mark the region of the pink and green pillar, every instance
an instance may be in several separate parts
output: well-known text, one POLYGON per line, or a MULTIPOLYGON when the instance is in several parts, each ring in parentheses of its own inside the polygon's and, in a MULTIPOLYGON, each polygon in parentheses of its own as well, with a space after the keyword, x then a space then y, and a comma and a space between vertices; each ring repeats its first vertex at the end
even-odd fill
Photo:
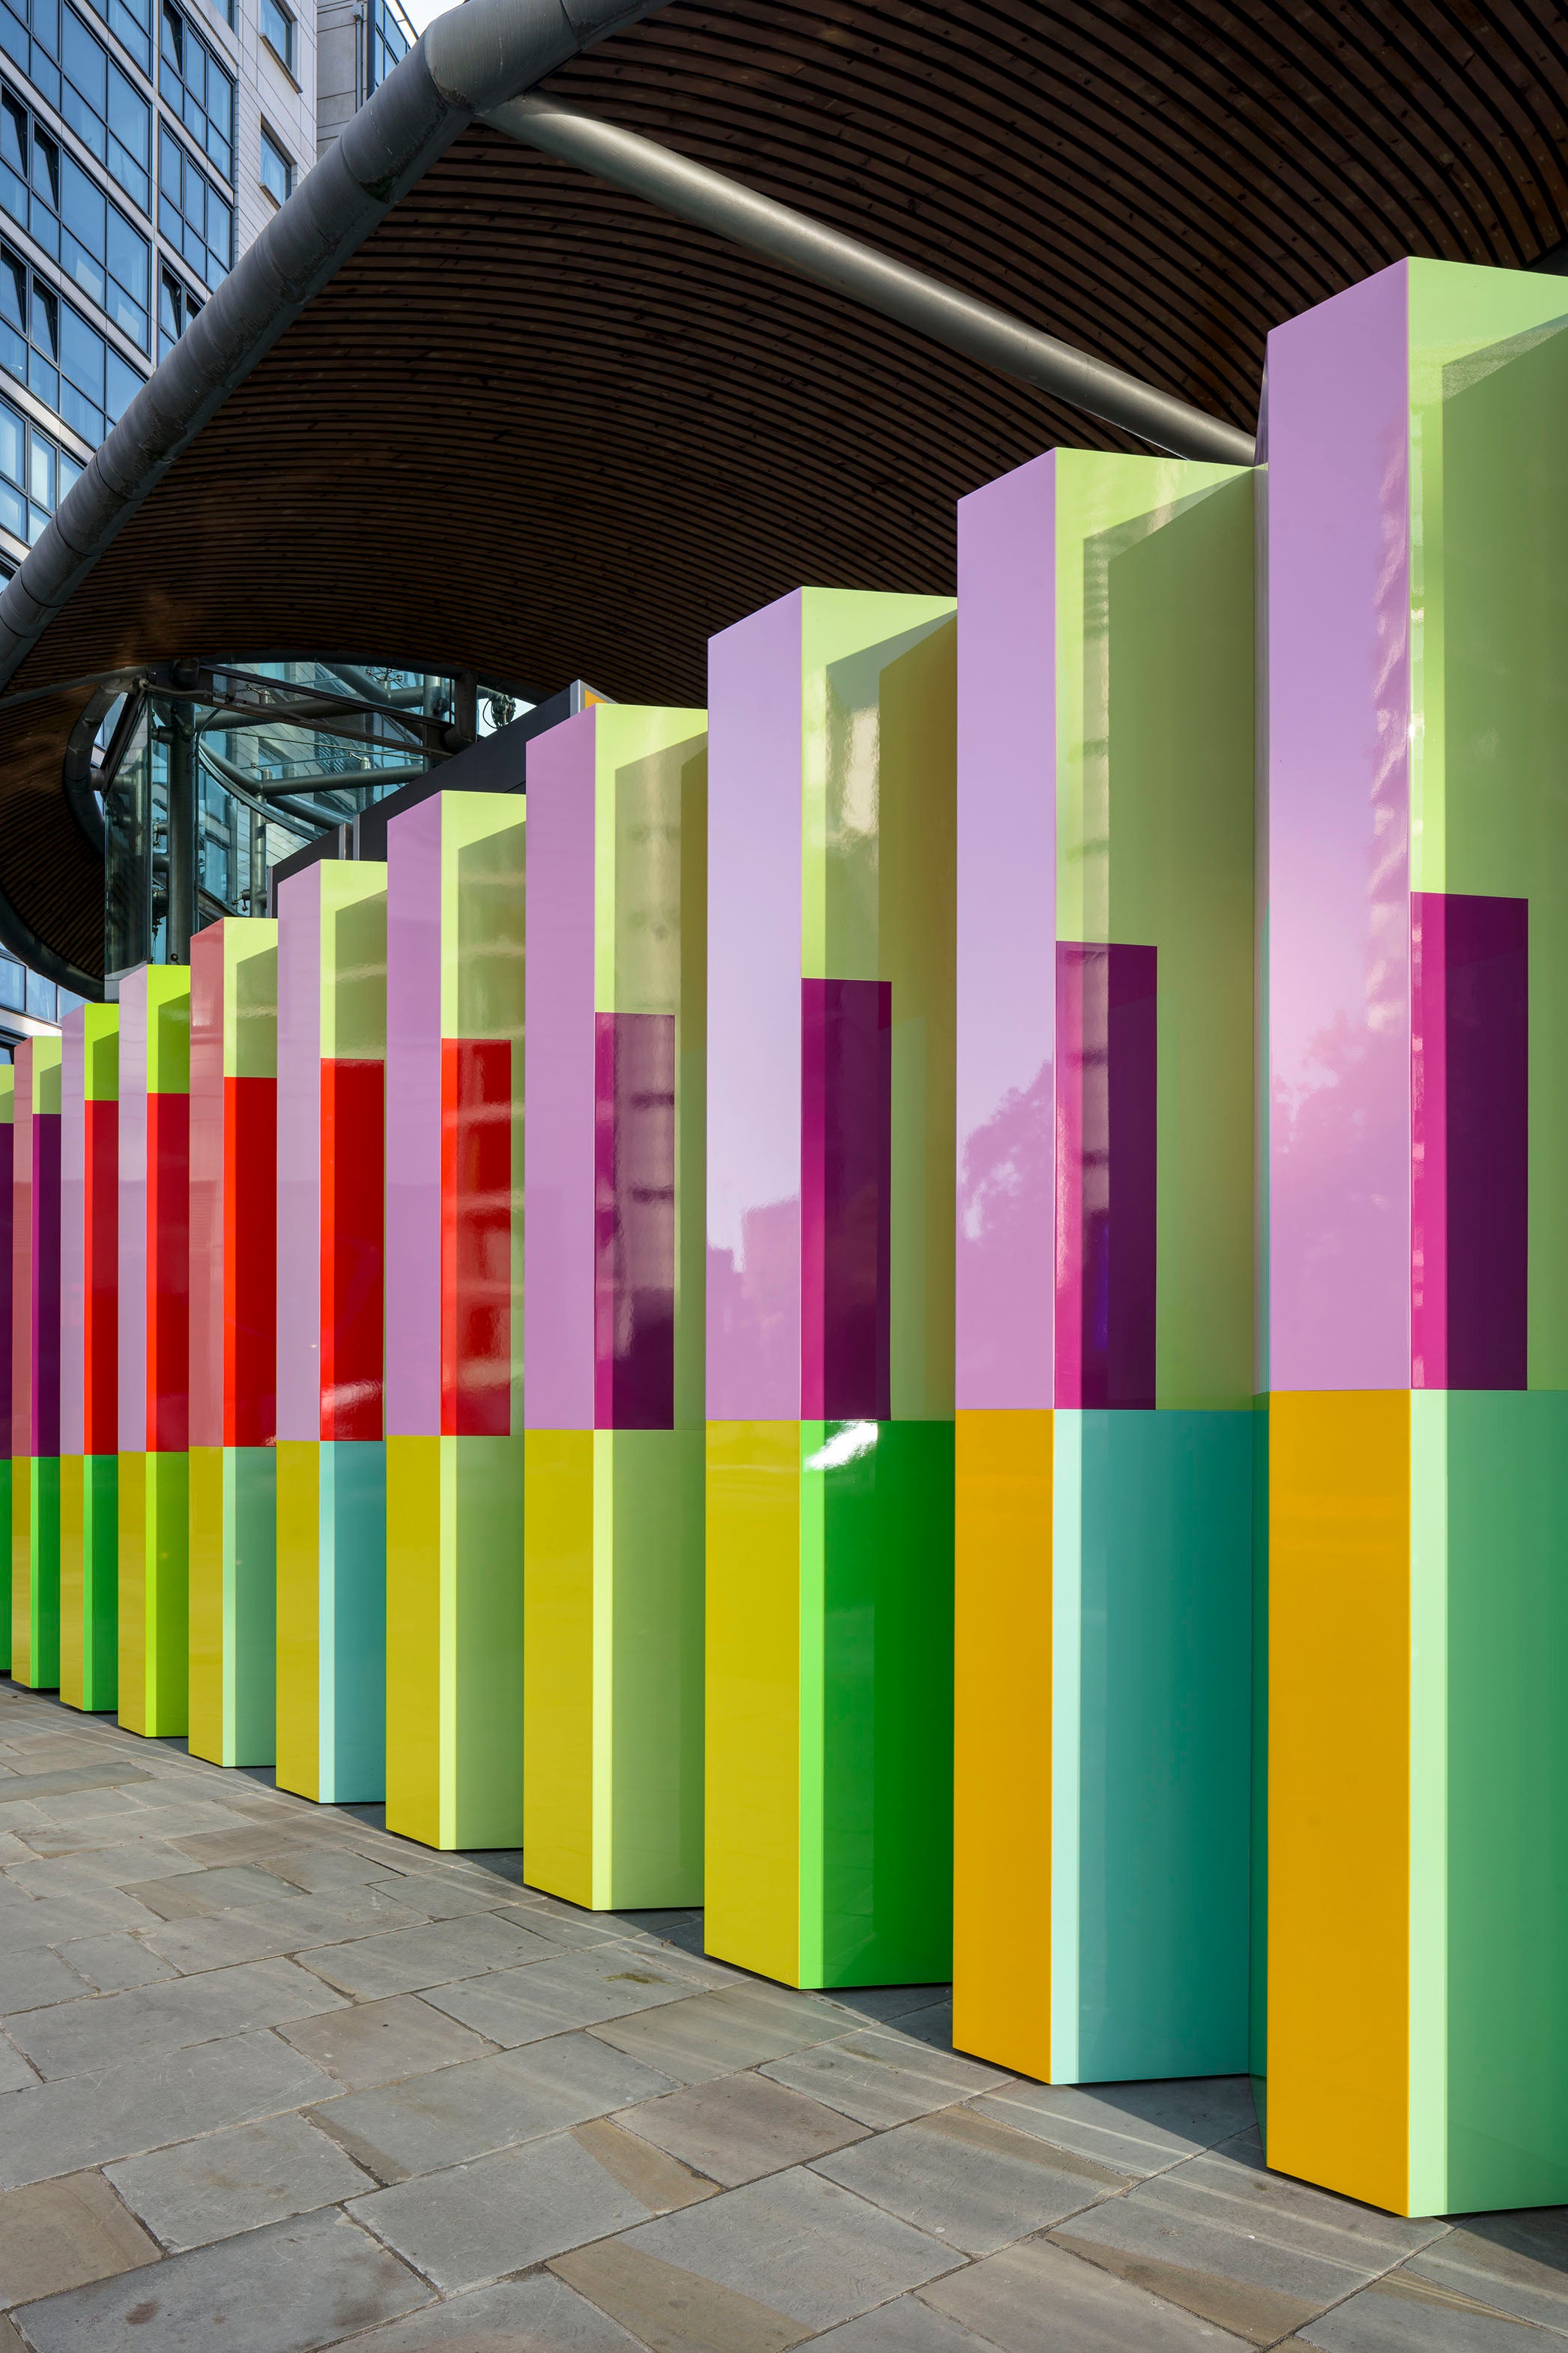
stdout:
POLYGON ((1219 466, 1057 449, 961 502, 959 690, 955 2038, 999 2063, 1053 2082, 1232 2073, 1247 2065, 1251 1646, 1254 746, 1254 502, 1251 475, 1219 466))
POLYGON ((1377 2205, 1416 2215, 1568 2200, 1568 2054, 1560 1986, 1568 1931, 1568 1738, 1560 1666, 1568 1648, 1568 801, 1563 787, 1568 616, 1568 350, 1561 281, 1531 273, 1403 261, 1275 332, 1268 356, 1268 1609, 1267 2149, 1270 2164, 1377 2205))
POLYGON ((118 1704, 118 1412, 119 1010, 116 1005, 89 1004, 69 1013, 62 1025, 61 1245, 60 1694, 63 1700, 85 1711, 110 1712, 118 1704))
POLYGON ((58 1036, 26 1039, 16 1050, 13 1145, 12 1314, 11 1674, 16 1682, 40 1689, 58 1689, 60 1678, 60 1210, 61 1043, 58 1036))
POLYGON ((386 1639, 387 1825, 437 1848, 520 1847, 523 1834, 523 1684, 522 1152, 525 879, 522 796, 440 793, 392 820, 388 840, 386 1120, 386 1639))
POLYGON ((228 1766, 267 1766, 275 1761, 276 1683, 275 1643, 277 1110, 277 923, 268 918, 228 918, 196 934, 191 946, 190 1047, 189 1740, 192 1753, 228 1766))
POLYGON ((385 1456, 384 1429, 384 1248, 387 893, 384 864, 324 860, 287 880, 279 892, 278 1052, 279 1122, 277 1553, 279 1785, 325 1803, 376 1802, 385 1796, 385 1456))
POLYGON ((949 598, 805 589, 735 625, 710 644, 710 766, 707 1399, 708 1590, 706 1939, 714 1954, 795 1985, 865 1984, 946 1978, 951 1957, 952 1709, 954 614, 949 598))
POLYGON ((540 737, 529 749, 524 1516, 524 1856, 529 1883, 594 1908, 689 1905, 703 1901, 703 1252, 706 786, 706 713, 601 703, 540 737))

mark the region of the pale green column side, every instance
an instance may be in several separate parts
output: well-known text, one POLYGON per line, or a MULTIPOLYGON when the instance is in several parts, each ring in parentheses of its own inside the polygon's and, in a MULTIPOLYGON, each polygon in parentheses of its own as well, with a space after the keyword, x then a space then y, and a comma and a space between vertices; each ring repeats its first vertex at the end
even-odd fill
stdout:
POLYGON ((1255 517, 1250 472, 1166 459, 1058 452, 1058 937, 1154 946, 1159 972, 1159 1120, 1156 1395, 1160 1407, 1237 1409, 1252 1396, 1253 1029, 1255 765, 1255 517))
POLYGON ((595 1735, 605 1746, 605 1885, 599 1887, 600 1831, 595 1821, 595 1904, 629 1908, 700 1905, 703 1883, 703 1609, 704 1431, 688 1430, 595 1431, 595 1584, 609 1599, 609 1624, 595 1627, 596 1666, 601 1641, 607 1654, 610 1705, 595 1709, 595 1735))
POLYGON ((385 1472, 384 1441, 321 1441, 319 1451, 319 1514, 320 1801, 336 1804, 380 1802, 385 1796, 385 1472))
POLYGON ((231 1631, 225 1678, 236 1765, 268 1766, 276 1760, 276 1458, 272 1447, 225 1448, 226 1620, 231 1631))
POLYGON ((1568 735, 1568 443, 1562 422, 1568 394, 1568 344, 1561 282, 1525 272, 1415 260, 1408 263, 1411 337, 1412 889, 1529 899, 1529 1382, 1531 1388, 1568 1388, 1568 1221, 1559 1212, 1568 1190, 1568 797, 1563 790, 1563 745, 1568 735))
POLYGON ((1568 1396, 1553 1391, 1447 1394, 1447 2211, 1568 2203, 1568 2004, 1563 2003, 1563 1954, 1568 1951, 1568 1711, 1563 1701, 1563 1662, 1568 1655, 1568 1578, 1563 1576, 1563 1531, 1568 1523, 1568 1396))
POLYGON ((519 1438, 442 1438, 442 1740, 441 1845, 465 1848, 521 1847, 522 1841, 522 1634, 523 1440, 519 1438))

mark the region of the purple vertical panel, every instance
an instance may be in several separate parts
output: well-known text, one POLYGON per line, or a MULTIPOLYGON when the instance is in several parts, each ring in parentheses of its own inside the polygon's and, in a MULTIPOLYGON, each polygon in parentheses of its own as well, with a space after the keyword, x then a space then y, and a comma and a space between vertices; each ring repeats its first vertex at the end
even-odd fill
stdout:
POLYGON ((1279 1391, 1405 1388, 1409 1381, 1410 1157, 1408 727, 1410 720, 1406 264, 1400 263, 1274 332, 1268 342, 1269 448, 1268 604, 1270 1140, 1269 1261, 1271 1387, 1279 1391))
POLYGON ((321 1384, 322 1219, 321 1174, 322 865, 317 864, 286 879, 279 891, 278 1019, 278 1225, 277 1255, 278 1438, 288 1440, 312 1441, 321 1437, 321 1384))
POLYGON ((1066 1408, 1144 1409, 1155 1407, 1156 1334, 1158 1030, 1157 951, 1151 946, 1062 944, 1058 948, 1057 1002, 1058 1127, 1057 1141, 1056 1402, 1066 1408))
POLYGON ((439 1436, 441 1421, 442 1040, 441 946, 443 797, 438 794, 392 819, 388 828, 386 1138, 385 1430, 388 1436, 439 1436))
POLYGON ((1056 850, 1055 453, 1048 453, 960 501, 958 510, 957 1104, 959 1166, 956 1264, 956 1403, 961 1409, 1049 1408, 1053 1395, 1053 1081, 1057 854, 1056 850))
POLYGON ((60 1451, 60 1114, 37 1112, 32 1120, 33 1164, 32 1208, 33 1224, 31 1331, 32 1344, 32 1452, 38 1457, 58 1456, 60 1451))
POLYGON ((1417 892, 1412 899, 1412 1164, 1411 1378, 1416 1388, 1521 1389, 1528 1386, 1528 1211, 1529 1089, 1528 902, 1521 899, 1417 892))
POLYGON ((802 983, 801 1336, 801 1412, 805 1419, 873 1420, 889 1419, 891 1115, 891 988, 886 982, 808 978, 802 983))
POLYGON ((595 716, 591 708, 538 737, 528 748, 525 1018, 523 1397, 525 1428, 586 1430, 595 1424, 595 716))
POLYGON ((132 1454, 148 1449, 148 1343, 147 1313, 148 1257, 147 1104, 148 1038, 146 967, 124 977, 120 991, 119 1087, 118 1393, 119 1450, 132 1454))
POLYGON ((795 1420, 801 1412, 800 1335, 802 787, 801 597, 796 592, 721 633, 710 644, 707 1413, 711 1419, 795 1420))
POLYGON ((600 1428, 670 1429, 674 1422, 675 1178, 676 1022, 674 1015, 600 1013, 595 1016, 595 1422, 600 1428))
POLYGON ((87 1204, 87 1148, 85 1009, 79 1008, 67 1016, 62 1025, 60 1313, 60 1452, 72 1457, 86 1452, 87 1204))
MULTIPOLYGON (((0 1124, 0 1430, 4 1430, 6 1451, 12 1451, 12 1353, 11 1349, 13 1271, 12 1250, 14 1205, 13 1168, 16 1131, 12 1124, 0 1124)), ((7 1533, 0 1529, 0 1543, 9 1541, 7 1533)))

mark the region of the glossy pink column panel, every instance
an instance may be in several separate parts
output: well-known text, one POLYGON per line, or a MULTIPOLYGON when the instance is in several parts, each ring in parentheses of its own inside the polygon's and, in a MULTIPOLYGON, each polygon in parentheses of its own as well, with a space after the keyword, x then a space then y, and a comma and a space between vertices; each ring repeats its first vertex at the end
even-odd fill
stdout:
POLYGON ((1071 1409, 1153 1409, 1156 1403, 1156 1247, 1158 1116, 1157 951, 1149 945, 1059 943, 1058 947, 1057 1261, 1057 1406, 1071 1409))
POLYGON ((892 1001, 889 983, 807 976, 803 982, 801 1415, 809 1419, 870 1421, 890 1417, 892 1001))
POLYGON ((322 1170, 321 1166, 321 868, 319 863, 289 879, 280 896, 278 981, 278 1071, 277 1410, 279 1440, 317 1442, 321 1437, 322 1170))
POLYGON ((958 811, 957 1114, 960 1176, 956 1267, 956 1399, 959 1409, 1047 1409, 1053 1404, 1055 933, 1056 879, 1056 668, 1041 650, 1055 645, 1055 453, 1036 459, 958 503, 961 601, 958 645, 960 759, 963 782, 958 811))
POLYGON ((1268 638, 1270 1151, 1269 1272, 1271 1362, 1264 1384, 1274 1391, 1401 1388, 1409 1383, 1409 646, 1407 301, 1405 265, 1398 264, 1275 332, 1269 344, 1268 638))
POLYGON ((441 1005, 442 796, 437 795, 399 817, 388 830, 387 1058, 386 1158, 385 1426, 389 1436, 437 1436, 442 1430, 442 1178, 443 1114, 441 1005))
POLYGON ((595 1250, 594 1176, 595 1159, 595 718, 589 710, 549 731, 529 747, 529 869, 531 882, 526 997, 528 1116, 525 1130, 524 1423, 531 1430, 592 1430, 595 1419, 595 1332, 580 1303, 593 1292, 595 1250))
POLYGON ((793 1420, 801 1415, 802 999, 801 995, 801 597, 796 592, 710 640, 709 940, 708 1187, 707 1409, 710 1420, 793 1420))

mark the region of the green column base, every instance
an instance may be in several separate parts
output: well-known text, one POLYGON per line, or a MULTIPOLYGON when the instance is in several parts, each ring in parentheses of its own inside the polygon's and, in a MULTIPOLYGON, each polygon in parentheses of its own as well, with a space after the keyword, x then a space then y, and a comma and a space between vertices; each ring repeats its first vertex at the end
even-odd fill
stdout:
POLYGON ((34 1689, 58 1690, 60 1679, 60 1461, 56 1458, 18 1458, 12 1493, 11 1673, 14 1681, 34 1689))
POLYGON ((120 1722, 128 1728, 153 1738, 184 1736, 188 1726, 189 1458, 182 1452, 121 1453, 118 1459, 119 1598, 118 1648, 120 1722))
POLYGON ((111 1712, 118 1704, 118 1461, 114 1455, 62 1458, 60 1489, 61 1567, 60 1694, 63 1701, 86 1712, 111 1712))
POLYGON ((190 1454, 190 1753, 226 1767, 266 1767, 276 1761, 276 1458, 273 1447, 192 1449, 190 1454))

